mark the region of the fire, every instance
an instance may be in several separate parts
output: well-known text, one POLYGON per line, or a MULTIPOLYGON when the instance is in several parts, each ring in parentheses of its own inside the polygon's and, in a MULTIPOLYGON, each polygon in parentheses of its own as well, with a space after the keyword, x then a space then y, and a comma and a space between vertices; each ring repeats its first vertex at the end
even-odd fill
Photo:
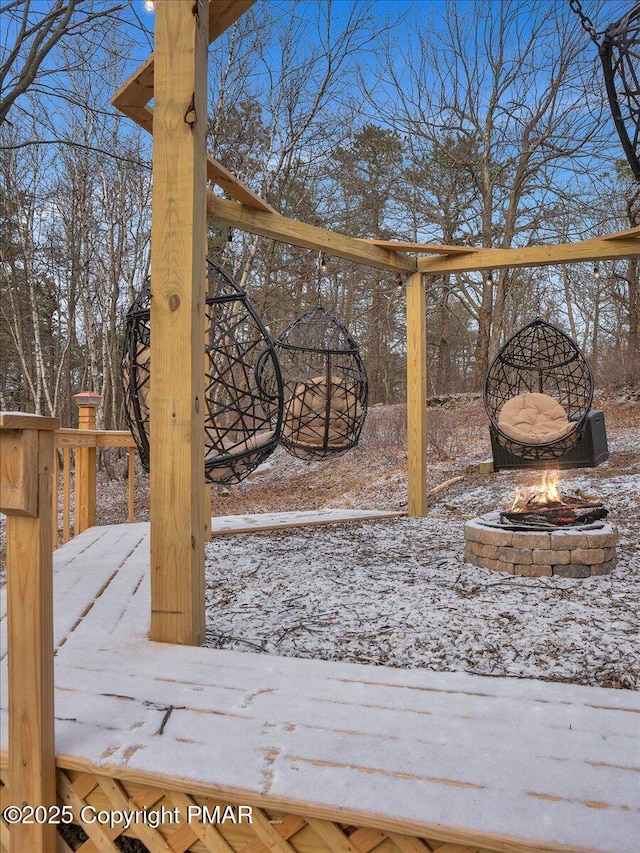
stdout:
POLYGON ((562 505, 564 502, 563 498, 558 488, 559 475, 556 471, 548 472, 545 471, 540 485, 523 492, 518 489, 516 491, 515 497, 509 511, 512 512, 530 508, 562 505))

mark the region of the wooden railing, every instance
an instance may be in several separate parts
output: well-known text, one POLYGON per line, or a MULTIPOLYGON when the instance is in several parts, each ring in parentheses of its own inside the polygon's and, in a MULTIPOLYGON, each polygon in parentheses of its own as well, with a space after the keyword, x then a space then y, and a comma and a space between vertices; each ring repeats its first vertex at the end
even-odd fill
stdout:
MULTIPOLYGON (((113 431, 70 429, 59 429, 54 434, 55 453, 62 449, 62 543, 68 542, 71 537, 71 488, 72 474, 71 453, 75 450, 75 506, 73 536, 96 524, 97 470, 93 463, 98 449, 107 448, 125 448, 127 452, 127 475, 128 479, 127 522, 133 522, 135 515, 135 445, 130 431, 113 431)), ((59 534, 58 521, 59 495, 57 477, 54 477, 53 502, 54 511, 53 526, 53 543, 56 548, 59 534)))
MULTIPOLYGON (((86 392, 75 396, 79 409, 79 429, 62 428, 54 432, 54 453, 62 452, 62 543, 66 543, 71 537, 71 484, 72 476, 71 451, 75 456, 75 507, 73 519, 73 536, 96 524, 97 466, 97 450, 107 448, 126 448, 127 454, 128 499, 127 522, 134 522, 135 470, 135 444, 130 431, 96 430, 96 408, 100 401, 99 395, 86 392)), ((53 490, 53 548, 57 547, 59 539, 58 514, 59 493, 58 478, 54 473, 53 490)), ((55 473, 58 468, 56 458, 55 473)))

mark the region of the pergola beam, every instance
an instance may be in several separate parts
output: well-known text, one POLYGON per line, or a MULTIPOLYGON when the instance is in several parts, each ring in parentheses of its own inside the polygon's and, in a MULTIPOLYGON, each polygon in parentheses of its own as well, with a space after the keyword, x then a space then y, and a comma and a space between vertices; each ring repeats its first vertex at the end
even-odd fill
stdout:
POLYGON ((417 260, 391 250, 377 246, 369 241, 351 237, 291 219, 274 212, 259 211, 220 197, 210 192, 208 196, 208 213, 209 217, 225 225, 289 244, 326 252, 326 254, 391 272, 403 274, 412 273, 417 269, 417 260))
POLYGON ((454 255, 431 258, 418 258, 418 269, 425 274, 450 273, 507 268, 529 267, 624 258, 640 257, 640 236, 634 236, 635 231, 630 235, 618 234, 566 244, 533 246, 507 249, 483 248, 467 255, 454 255))
POLYGON ((629 229, 604 236, 602 239, 609 240, 618 240, 636 236, 640 238, 640 227, 634 227, 629 229))
POLYGON ((414 253, 434 254, 441 255, 464 254, 471 253, 479 251, 477 247, 415 242, 409 241, 403 241, 381 240, 368 238, 366 242, 369 242, 380 247, 387 248, 396 251, 408 251, 414 253))
MULTIPOLYGON (((132 117, 130 109, 144 107, 154 96, 154 73, 155 61, 153 52, 138 68, 119 89, 112 99, 112 104, 123 113, 132 117)), ((233 25, 238 18, 252 6, 255 0, 217 0, 208 4, 209 28, 208 42, 211 43, 233 25)))

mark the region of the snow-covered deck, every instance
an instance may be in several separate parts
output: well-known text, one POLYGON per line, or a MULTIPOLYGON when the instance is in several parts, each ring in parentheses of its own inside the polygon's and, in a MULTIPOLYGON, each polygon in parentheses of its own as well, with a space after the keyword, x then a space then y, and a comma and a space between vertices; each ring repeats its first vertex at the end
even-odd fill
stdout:
MULTIPOLYGON (((56 748, 58 765, 153 784, 172 776, 176 790, 210 792, 212 796, 393 831, 502 851, 600 851, 636 853, 640 831, 638 734, 640 718, 640 696, 633 692, 535 681, 324 662, 153 643, 149 641, 148 524, 131 524, 90 529, 55 552, 56 748)), ((7 690, 1 692, 2 763, 6 766, 7 690)), ((6 605, 3 590, 1 676, 6 681, 6 605)))

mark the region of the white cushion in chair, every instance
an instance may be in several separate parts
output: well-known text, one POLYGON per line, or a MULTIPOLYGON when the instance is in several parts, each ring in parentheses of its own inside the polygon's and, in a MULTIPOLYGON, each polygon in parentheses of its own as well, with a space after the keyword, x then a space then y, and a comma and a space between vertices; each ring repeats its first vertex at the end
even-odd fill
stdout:
POLYGON ((570 433, 576 427, 576 423, 568 420, 566 413, 557 401, 548 395, 540 393, 524 393, 512 398, 505 403, 500 413, 498 424, 500 430, 510 438, 525 444, 541 445, 551 443, 570 433))
POLYGON ((314 447, 323 447, 326 438, 327 446, 332 448, 347 447, 351 441, 350 433, 353 428, 353 424, 361 415, 361 405, 356 392, 355 384, 335 376, 331 377, 328 389, 325 376, 311 378, 308 382, 298 384, 291 398, 285 402, 282 436, 285 440, 314 447))
POLYGON ((251 434, 244 440, 235 441, 231 438, 224 439, 222 443, 224 448, 222 454, 216 447, 210 447, 205 456, 205 462, 211 462, 222 456, 237 457, 246 454, 244 461, 244 466, 240 466, 231 459, 228 460, 229 464, 224 466, 214 466, 212 475, 218 480, 222 480, 235 474, 241 473, 259 460, 262 449, 274 438, 274 430, 251 434))

